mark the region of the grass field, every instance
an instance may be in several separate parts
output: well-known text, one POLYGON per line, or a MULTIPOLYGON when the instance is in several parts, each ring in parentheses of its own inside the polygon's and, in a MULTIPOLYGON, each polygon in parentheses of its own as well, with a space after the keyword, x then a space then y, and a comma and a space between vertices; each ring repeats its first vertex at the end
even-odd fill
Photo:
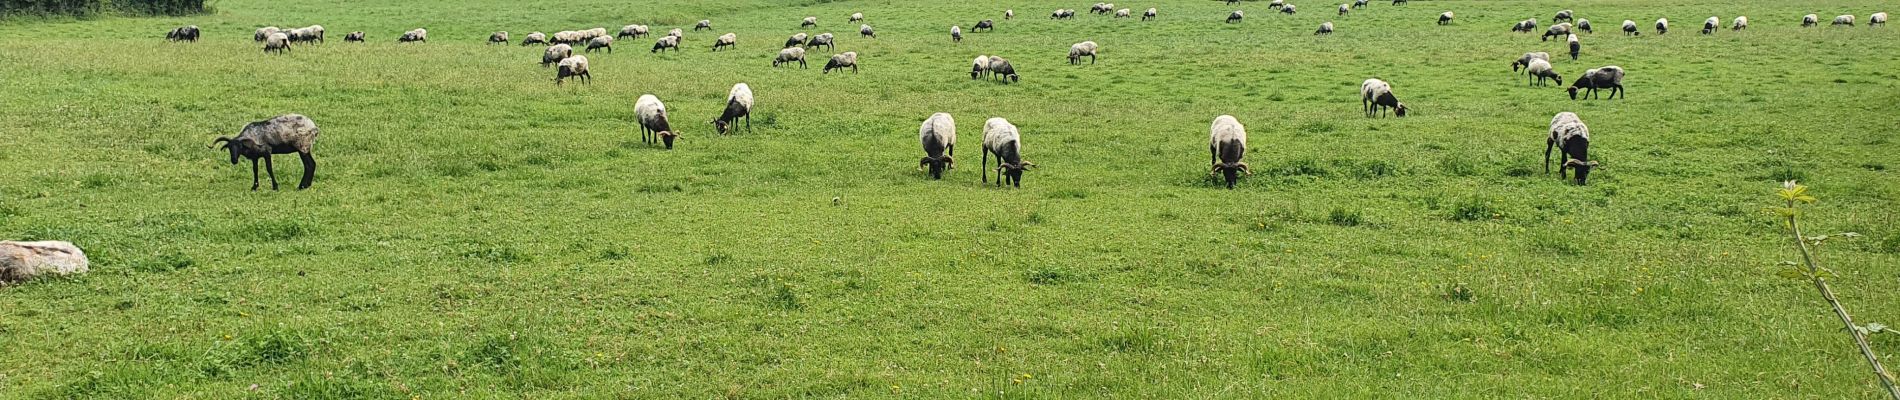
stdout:
MULTIPOLYGON (((1900 28, 1798 28, 1801 14, 1868 16, 1888 1, 1417 1, 1395 8, 1382 1, 1343 17, 1317 1, 1288 16, 1249 0, 1245 23, 1222 24, 1232 6, 1205 0, 1118 4, 1161 11, 1153 23, 1088 14, 1085 1, 304 1, 223 0, 215 14, 184 18, 0 21, 0 238, 74 241, 93 257, 92 274, 0 288, 0 398, 1078 398, 1875 398, 1877 385, 1811 286, 1775 277, 1776 262, 1795 258, 1778 225, 1762 212, 1779 180, 1800 178, 1820 196, 1809 230, 1865 234, 1821 250, 1844 301, 1862 321, 1900 323, 1899 119, 1900 28), (1507 65, 1525 51, 1563 52, 1563 43, 1508 31, 1514 20, 1549 17, 1563 7, 1595 22, 1580 61, 1553 62, 1567 80, 1602 64, 1626 67, 1628 100, 1570 101, 1560 88, 1530 88, 1507 65), (286 191, 247 192, 249 173, 206 145, 256 119, 301 112, 321 125, 316 186, 295 192, 296 157, 279 158, 286 191), (681 53, 646 54, 652 39, 622 40, 614 54, 593 54, 593 84, 556 86, 536 47, 483 45, 486 35, 628 25, 689 29, 681 53), (1572 110, 1591 126, 1599 167, 1587 187, 1566 184, 1539 167, 1549 119, 1572 110), (997 189, 975 180, 982 121, 999 115, 1022 127, 1028 171, 1022 189, 997 189), (1227 191, 1206 178, 1208 122, 1222 113, 1248 124, 1254 175, 1227 191), (916 172, 918 123, 938 110, 955 114, 965 144, 961 167, 939 182, 916 172), (786 36, 837 32, 840 50, 861 53, 862 74, 819 74, 829 51, 814 51, 811 70, 768 66, 786 36), (631 105, 644 92, 666 100, 685 135, 671 152, 640 144, 631 105), (254 27, 325 25, 331 42, 268 57, 249 38, 254 27), (757 92, 754 132, 718 137, 710 124, 736 81, 757 92), (1413 110, 1408 118, 1364 118, 1356 90, 1366 77, 1383 77, 1413 110), (1021 84, 969 80, 967 66, 978 53, 1012 58, 1021 84), (1088 39, 1103 45, 1099 64, 1067 66, 1067 46, 1088 39), (1750 16, 1751 30, 1697 35, 1701 19, 1750 16), (947 28, 989 18, 999 26, 951 45, 947 28), (200 43, 165 44, 164 32, 185 23, 205 28, 200 43), (880 36, 861 40, 844 18, 863 11, 880 36), (739 51, 710 53, 713 36, 737 32, 739 51), (396 35, 427 27, 431 43, 398 46, 396 35), (1054 8, 1079 8, 1076 21, 1048 20, 1054 8), (1645 27, 1639 38, 1615 31, 1626 18, 1645 27), (1675 24, 1667 36, 1647 28, 1662 16, 1675 24), (1325 20, 1339 26, 1329 38, 1310 35, 1325 20), (339 40, 358 29, 370 33, 366 45, 339 40), (820 29, 797 29, 802 16, 819 16, 820 29), (1449 27, 1434 22, 1447 9, 1459 16, 1449 27), (689 32, 704 17, 716 32, 689 32)), ((1879 335, 1873 345, 1899 360, 1900 335, 1879 335)))

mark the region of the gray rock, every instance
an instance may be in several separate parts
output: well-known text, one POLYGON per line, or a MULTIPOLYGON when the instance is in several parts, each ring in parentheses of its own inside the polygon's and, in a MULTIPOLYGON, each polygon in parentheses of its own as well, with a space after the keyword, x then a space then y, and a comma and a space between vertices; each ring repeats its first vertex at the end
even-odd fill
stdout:
POLYGON ((60 241, 21 242, 9 241, 0 241, 0 282, 10 282, 23 281, 49 275, 62 276, 84 273, 89 270, 89 261, 85 253, 71 243, 60 241))

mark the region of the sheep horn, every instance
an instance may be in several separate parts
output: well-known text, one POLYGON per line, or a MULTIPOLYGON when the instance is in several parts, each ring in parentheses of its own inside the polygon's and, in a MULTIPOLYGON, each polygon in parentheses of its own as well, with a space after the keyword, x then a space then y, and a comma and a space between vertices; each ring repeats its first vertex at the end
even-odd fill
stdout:
POLYGON ((226 143, 224 147, 229 147, 229 143, 233 139, 229 137, 219 137, 212 142, 211 144, 206 147, 209 149, 219 148, 215 144, 222 142, 226 143))

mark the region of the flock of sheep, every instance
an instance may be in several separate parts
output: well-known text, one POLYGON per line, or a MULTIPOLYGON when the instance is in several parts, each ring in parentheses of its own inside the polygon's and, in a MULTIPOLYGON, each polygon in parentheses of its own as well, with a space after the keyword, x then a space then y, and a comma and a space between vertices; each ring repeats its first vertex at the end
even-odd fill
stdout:
MULTIPOLYGON (((248 124, 236 137, 218 137, 235 165, 243 158, 253 161, 253 191, 259 188, 258 162, 261 158, 275 190, 277 185, 270 159, 273 154, 299 153, 305 168, 299 190, 311 186, 316 167, 311 151, 319 129, 303 115, 290 114, 248 124)), ((626 25, 613 37, 603 28, 527 34, 519 45, 545 45, 540 64, 557 66, 556 84, 569 79, 591 82, 587 56, 574 53, 573 46, 585 44, 585 52, 612 51, 614 40, 651 35, 648 25, 626 25)), ((1036 165, 1023 160, 1020 130, 1002 117, 985 121, 983 144, 983 182, 988 183, 989 158, 996 158, 997 185, 1021 186, 1022 173, 1036 165)), ((1568 180, 1567 169, 1576 169, 1575 184, 1583 185, 1596 161, 1589 160, 1589 130, 1575 113, 1565 112, 1553 117, 1548 134, 1545 167, 1548 174, 1551 150, 1560 150, 1559 175, 1568 180)), ((1221 176, 1230 190, 1242 174, 1252 174, 1245 161, 1246 141, 1245 127, 1233 116, 1221 115, 1211 123, 1209 143, 1212 176, 1221 176)), ((951 114, 937 112, 924 120, 919 131, 925 156, 918 165, 935 180, 954 167, 956 125, 951 114)), ((671 125, 664 103, 654 94, 644 94, 634 104, 643 142, 671 149, 681 132, 671 125)), ((1623 94, 1624 68, 1612 65, 1586 70, 1566 89, 1571 99, 1600 98, 1598 90, 1607 90, 1612 100, 1623 94)), ((1397 98, 1390 83, 1374 77, 1361 83, 1362 108, 1368 118, 1384 115, 1407 116, 1409 108, 1397 98)), ((253 40, 263 43, 265 53, 288 52, 293 44, 324 42, 324 27, 316 25, 291 29, 268 27, 255 30, 253 40)), ((711 122, 719 134, 728 134, 741 119, 748 131, 755 97, 747 83, 733 85, 722 114, 711 122)), ((808 49, 835 50, 835 36, 829 32, 813 36, 800 32, 789 37, 772 62, 774 68, 796 62, 805 69, 808 49)), ((1580 58, 1581 46, 1576 32, 1594 33, 1591 23, 1571 10, 1560 10, 1540 39, 1565 38, 1572 61, 1580 58)), ((1512 62, 1513 73, 1522 70, 1530 85, 1564 84, 1562 76, 1556 72, 1548 52, 1527 52, 1512 62)), ((1002 56, 980 55, 971 63, 971 79, 988 76, 1006 83, 1021 81, 1015 67, 1002 56)), ((1094 65, 1100 46, 1092 40, 1071 45, 1067 62, 1077 65, 1084 56, 1094 65)), ((848 51, 832 55, 822 73, 848 68, 858 73, 858 53, 848 51)), ((650 52, 678 51, 685 32, 676 27, 656 40, 650 52)), ((1132 10, 1109 3, 1095 3, 1089 13, 1131 18, 1132 10)), ((197 41, 201 31, 196 25, 177 28, 167 33, 168 41, 197 41)), ((727 33, 714 39, 713 52, 737 46, 737 34, 727 33)), ((427 42, 427 30, 419 28, 402 34, 397 42, 427 42)), ((1537 30, 1537 18, 1515 22, 1512 32, 1527 33, 1537 30)), ((1268 7, 1286 14, 1296 13, 1297 7, 1282 0, 1272 0, 1268 7)), ((1712 34, 1721 29, 1720 17, 1705 19, 1701 33, 1712 34)), ((1368 6, 1368 0, 1338 5, 1340 16, 1368 6)), ((503 30, 489 35, 489 44, 509 44, 509 33, 503 30)), ((1059 20, 1076 18, 1074 9, 1056 9, 1049 18, 1059 20)), ((973 26, 972 32, 994 30, 996 22, 986 18, 973 26)), ((1869 15, 1869 25, 1884 26, 1888 16, 1884 11, 1869 15)), ((1731 21, 1729 30, 1746 30, 1749 19, 1740 15, 1731 21)), ((1855 15, 1838 15, 1832 25, 1854 26, 1855 15)), ((1640 35, 1635 21, 1625 20, 1621 26, 1626 35, 1640 35)), ((1438 16, 1438 25, 1452 24, 1456 15, 1448 10, 1438 16)), ((950 27, 951 42, 961 42, 964 33, 960 25, 950 27)), ((876 38, 875 30, 869 24, 860 24, 860 37, 876 38)), ((1245 12, 1236 9, 1225 19, 1229 24, 1243 21, 1245 12)), ((1668 33, 1668 19, 1658 19, 1654 26, 1657 35, 1668 33)), ((1818 25, 1818 16, 1810 13, 1801 19, 1803 28, 1818 25)), ((799 28, 818 26, 817 16, 803 17, 799 28)), ((1315 36, 1334 32, 1332 21, 1322 23, 1315 36)), ((348 34, 345 42, 362 42, 366 36, 361 31, 348 34)), ((713 30, 710 20, 699 20, 692 30, 713 30)), ((1159 18, 1155 7, 1142 12, 1143 21, 1159 18)), ((863 13, 852 13, 849 22, 864 22, 863 13)), ((1004 20, 1013 19, 1015 10, 1004 10, 1004 20)), ((1394 5, 1408 4, 1406 0, 1393 0, 1394 5)))

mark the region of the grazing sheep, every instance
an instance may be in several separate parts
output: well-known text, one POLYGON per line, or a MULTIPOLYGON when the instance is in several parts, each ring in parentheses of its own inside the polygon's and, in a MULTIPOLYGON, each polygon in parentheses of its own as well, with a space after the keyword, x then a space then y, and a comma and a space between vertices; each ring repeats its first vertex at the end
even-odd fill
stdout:
POLYGON ((1818 15, 1814 14, 1808 14, 1804 16, 1803 15, 1801 27, 1810 27, 1814 26, 1818 24, 1818 15))
POLYGON ((558 31, 551 36, 550 43, 555 44, 562 44, 577 45, 581 44, 586 40, 582 38, 583 34, 578 31, 558 31))
POLYGON ((1454 19, 1454 13, 1451 11, 1447 11, 1440 14, 1437 24, 1441 25, 1447 25, 1451 23, 1454 19))
POLYGON ((1153 20, 1158 18, 1158 12, 1156 8, 1151 7, 1144 11, 1141 21, 1146 21, 1153 20))
POLYGON ((1281 8, 1281 12, 1285 14, 1296 14, 1296 6, 1292 4, 1286 4, 1281 8))
POLYGON ((989 168, 986 163, 993 154, 999 163, 996 169, 999 176, 996 183, 1000 188, 1007 179, 1012 186, 1020 188, 1022 172, 1036 165, 1022 160, 1020 137, 1020 130, 1001 116, 986 120, 982 145, 983 151, 983 181, 987 183, 989 168))
POLYGON ((1572 21, 1574 12, 1571 10, 1566 9, 1558 12, 1553 18, 1553 22, 1561 20, 1564 21, 1572 21))
POLYGON ((406 32, 398 38, 399 43, 420 42, 427 42, 427 30, 422 28, 417 28, 417 29, 406 32))
POLYGON ((168 32, 166 38, 169 41, 180 41, 195 42, 200 36, 201 31, 199 27, 195 25, 180 27, 168 32))
POLYGON ((1332 22, 1325 22, 1320 25, 1320 27, 1315 31, 1314 35, 1328 35, 1334 31, 1334 26, 1332 22))
POLYGON ((1362 104, 1369 118, 1375 116, 1378 110, 1393 110, 1399 118, 1406 116, 1408 109, 1405 104, 1397 100, 1388 83, 1379 79, 1373 78, 1365 81, 1362 85, 1362 104))
POLYGON ((1020 78, 1014 69, 1012 63, 1000 56, 991 56, 989 60, 988 70, 991 75, 999 79, 1004 83, 1019 82, 1020 78))
POLYGON ((1590 21, 1587 19, 1578 19, 1575 25, 1576 29, 1587 33, 1594 33, 1590 21))
POLYGON ((1124 8, 1123 9, 1119 9, 1115 11, 1114 18, 1127 18, 1132 16, 1130 9, 1124 8))
POLYGON ((1550 60, 1548 52, 1528 52, 1512 63, 1513 72, 1517 72, 1520 67, 1528 66, 1533 60, 1542 60, 1546 61, 1550 60))
POLYGON ((1285 6, 1284 0, 1272 0, 1267 8, 1272 9, 1277 9, 1285 6))
POLYGON ((1519 21, 1515 22, 1511 29, 1512 33, 1520 33, 1518 32, 1528 33, 1532 29, 1528 26, 1526 21, 1519 21))
POLYGON ((290 51, 290 40, 288 35, 283 32, 277 32, 269 35, 265 42, 263 50, 266 53, 274 52, 281 53, 290 51))
POLYGON ((1105 3, 1098 2, 1092 5, 1090 10, 1091 14, 1096 14, 1104 12, 1105 3))
POLYGON ((801 23, 800 28, 810 27, 815 27, 817 24, 817 17, 813 16, 809 16, 804 18, 801 23))
POLYGON ((649 27, 646 25, 633 24, 624 26, 617 35, 615 39, 625 38, 627 37, 638 38, 645 35, 649 35, 649 27))
POLYGON ((1250 167, 1242 160, 1246 151, 1247 140, 1244 126, 1230 115, 1220 115, 1213 120, 1210 131, 1210 156, 1211 164, 1210 177, 1220 173, 1224 178, 1228 189, 1234 189, 1241 173, 1251 175, 1250 167))
POLYGON ((962 36, 962 31, 960 27, 953 25, 950 31, 950 33, 954 43, 960 43, 962 36))
POLYGON ((1665 17, 1661 19, 1658 19, 1655 23, 1655 29, 1659 35, 1667 33, 1668 27, 1668 21, 1665 17))
POLYGON ((1013 19, 1014 13, 1013 9, 1007 9, 1005 13, 1005 19, 1008 20, 1013 19))
POLYGON ((1073 14, 1068 14, 1068 10, 1064 9, 1055 9, 1049 18, 1058 20, 1062 19, 1071 18, 1073 14))
POLYGON ((1553 37, 1562 38, 1571 33, 1571 23, 1560 23, 1549 27, 1546 32, 1541 36, 1540 40, 1545 41, 1553 37))
POLYGON ((522 46, 527 46, 532 44, 549 45, 548 39, 545 33, 536 31, 538 32, 532 32, 526 36, 520 44, 522 46))
MULTIPOLYGON (((237 165, 241 156, 253 162, 253 192, 259 189, 257 161, 263 159, 266 171, 270 177, 273 191, 278 189, 271 155, 297 153, 302 160, 304 171, 298 190, 306 189, 312 185, 317 167, 312 151, 320 129, 309 118, 298 114, 286 114, 266 120, 253 122, 246 125, 236 137, 218 137, 212 144, 225 143, 221 148, 229 151, 231 164, 237 165)), ((287 36, 281 32, 273 35, 287 36)), ((287 37, 282 40, 287 43, 287 37)))
POLYGON ((1885 12, 1876 12, 1878 13, 1871 14, 1868 19, 1868 23, 1870 27, 1876 25, 1884 26, 1888 19, 1888 14, 1885 12))
POLYGON ((780 51, 774 60, 772 65, 776 68, 783 64, 787 64, 793 61, 799 62, 801 70, 807 67, 805 55, 806 52, 804 48, 794 47, 788 47, 780 51))
POLYGON ((1562 162, 1559 167, 1560 178, 1567 179, 1566 169, 1576 168, 1575 185, 1585 185, 1591 169, 1599 164, 1595 161, 1589 160, 1588 151, 1590 138, 1587 127, 1574 112, 1562 112, 1553 117, 1550 126, 1544 163, 1547 175, 1550 167, 1552 148, 1559 149, 1562 162))
POLYGON ((365 42, 366 36, 364 32, 361 31, 352 32, 347 34, 344 40, 347 42, 365 42))
POLYGON ((694 31, 705 30, 714 30, 709 20, 701 20, 697 22, 694 28, 694 31))
POLYGON ((1351 10, 1350 4, 1343 3, 1338 6, 1337 15, 1344 16, 1348 14, 1351 10))
POLYGON ((1838 16, 1831 21, 1831 26, 1839 26, 1841 25, 1854 26, 1856 16, 1849 14, 1847 15, 1842 15, 1838 16))
POLYGON ((807 43, 807 48, 825 47, 829 51, 835 51, 834 36, 830 33, 826 32, 815 36, 807 43))
POLYGON ((267 40, 270 35, 281 31, 281 29, 277 27, 272 26, 268 27, 258 28, 254 33, 254 42, 263 42, 267 40))
POLYGON ((606 28, 594 28, 580 31, 582 40, 590 41, 595 38, 608 36, 608 32, 606 28))
POLYGON ((718 51, 723 48, 732 47, 736 47, 736 33, 729 33, 722 35, 717 38, 713 47, 713 51, 718 51))
POLYGON ((491 33, 487 43, 491 45, 496 44, 507 44, 510 40, 508 32, 504 31, 498 31, 498 32, 491 33))
POLYGON ((932 115, 922 122, 919 130, 921 142, 925 155, 919 162, 919 170, 928 167, 928 173, 932 179, 941 179, 944 172, 954 167, 954 147, 956 140, 955 123, 951 114, 938 112, 932 115))
POLYGON ((551 45, 545 50, 541 64, 544 68, 552 65, 572 56, 572 49, 570 45, 564 44, 551 45))
POLYGON ((861 37, 868 37, 875 38, 876 36, 874 31, 872 27, 868 25, 861 25, 860 30, 861 37))
POLYGON ((637 120, 642 130, 642 142, 650 144, 657 142, 662 142, 666 149, 672 149, 676 138, 681 134, 673 131, 668 120, 667 112, 664 104, 655 96, 651 94, 643 94, 636 102, 636 114, 637 120))
POLYGON ((973 80, 979 78, 989 71, 990 57, 986 55, 979 55, 973 60, 970 75, 973 80))
POLYGON ((829 70, 837 69, 841 70, 847 67, 851 68, 854 74, 858 74, 858 69, 857 62, 858 56, 856 52, 845 52, 832 56, 820 74, 828 74, 829 70))
POLYGON ((588 60, 584 55, 576 55, 559 61, 556 82, 559 86, 566 78, 575 78, 583 83, 591 83, 591 77, 588 60))
POLYGON ((1409 4, 1409 0, 1393 0, 1392 5, 1404 5, 1409 4))
POLYGON ((797 33, 788 38, 785 43, 783 48, 789 48, 804 45, 809 36, 805 33, 801 32, 802 33, 797 33))
POLYGON ((683 30, 679 28, 674 28, 668 31, 668 36, 674 37, 683 39, 683 30))
POLYGON ((754 105, 752 92, 746 83, 737 83, 730 89, 726 106, 720 117, 710 122, 715 126, 717 133, 724 135, 728 133, 736 122, 743 117, 745 121, 745 128, 750 134, 750 112, 754 105))
POLYGON ((1569 34, 1567 38, 1567 42, 1573 61, 1578 59, 1580 54, 1580 42, 1578 36, 1574 34, 1569 34))
POLYGON ((1225 22, 1230 23, 1235 23, 1243 21, 1243 10, 1235 10, 1227 17, 1225 22))
POLYGON ((313 26, 293 29, 288 31, 287 35, 291 43, 306 42, 315 42, 319 43, 323 42, 324 36, 324 28, 318 25, 313 26))
POLYGON ((1561 76, 1555 72, 1551 64, 1546 59, 1532 59, 1526 69, 1527 75, 1527 85, 1544 86, 1547 79, 1554 80, 1557 85, 1563 85, 1561 76), (1531 83, 1531 78, 1535 78, 1535 84, 1531 83))
POLYGON ((1739 16, 1732 20, 1731 27, 1731 31, 1736 31, 1743 30, 1747 29, 1748 25, 1748 18, 1745 16, 1739 16))
POLYGON ((613 51, 612 45, 614 41, 613 37, 603 35, 590 40, 585 49, 586 52, 593 52, 599 49, 605 49, 610 55, 613 51))
MULTIPOLYGON (((1611 89, 1611 99, 1616 99, 1619 93, 1624 93, 1621 82, 1625 74, 1624 70, 1617 66, 1606 66, 1601 68, 1586 70, 1567 90, 1572 100, 1578 99, 1578 89, 1587 89, 1585 97, 1593 99, 1599 89, 1611 89)), ((1626 93, 1623 97, 1626 99, 1626 93)))
POLYGON ((973 33, 980 30, 985 31, 993 31, 994 27, 994 20, 986 19, 975 24, 971 30, 973 33))
POLYGON ((1640 36, 1638 25, 1634 21, 1630 20, 1625 20, 1622 25, 1622 29, 1626 35, 1640 36))
POLYGON ((678 47, 680 38, 677 36, 664 36, 661 38, 657 39, 650 51, 650 53, 656 53, 667 49, 671 49, 676 52, 680 50, 678 47))
POLYGON ((1705 20, 1701 33, 1706 35, 1708 34, 1712 34, 1719 30, 1720 26, 1720 17, 1712 16, 1705 20))
POLYGON ((1353 8, 1364 8, 1368 6, 1369 0, 1357 0, 1352 4, 1353 8))
POLYGON ((864 15, 860 12, 858 13, 854 13, 849 16, 848 22, 860 22, 864 20, 864 15))
POLYGON ((1091 58, 1091 64, 1095 63, 1099 45, 1092 41, 1086 41, 1074 44, 1068 54, 1069 63, 1074 64, 1078 63, 1080 57, 1087 56, 1091 58))

